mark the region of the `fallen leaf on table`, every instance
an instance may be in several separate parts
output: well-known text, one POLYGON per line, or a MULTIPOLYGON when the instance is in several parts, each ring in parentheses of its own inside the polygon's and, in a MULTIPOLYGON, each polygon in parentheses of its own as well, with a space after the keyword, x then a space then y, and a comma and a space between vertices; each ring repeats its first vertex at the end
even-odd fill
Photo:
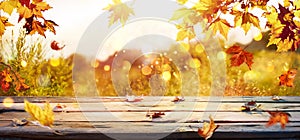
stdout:
POLYGON ((282 100, 282 98, 278 96, 274 96, 273 95, 272 100, 277 101, 282 100))
POLYGON ((53 109, 54 112, 65 112, 65 109, 68 107, 65 105, 61 105, 59 102, 53 109))
POLYGON ((184 98, 184 97, 179 98, 177 95, 172 101, 173 102, 178 102, 186 100, 184 98))
POLYGON ((147 112, 146 117, 149 117, 153 119, 154 118, 158 118, 163 117, 161 116, 166 114, 163 112, 155 112, 153 113, 147 112))
POLYGON ((34 104, 29 102, 26 100, 24 100, 25 108, 24 106, 25 111, 31 115, 31 117, 34 121, 38 121, 41 125, 46 126, 52 127, 54 120, 54 114, 52 109, 49 103, 50 102, 46 102, 44 106, 44 109, 34 104))
POLYGON ((257 109, 261 106, 261 104, 257 104, 256 101, 252 101, 254 100, 251 101, 244 104, 246 105, 241 106, 241 111, 253 111, 257 109))
POLYGON ((207 139, 211 138, 216 129, 220 126, 216 125, 215 124, 213 119, 210 115, 209 119, 210 117, 210 123, 204 122, 203 126, 202 128, 198 128, 198 134, 202 137, 207 140, 207 139))
POLYGON ((13 119, 12 120, 12 125, 15 127, 20 126, 24 126, 28 124, 28 121, 25 119, 20 120, 15 118, 13 119))
POLYGON ((270 116, 268 123, 267 122, 266 127, 269 127, 277 123, 277 122, 281 124, 281 128, 284 129, 286 125, 289 121, 289 117, 290 117, 292 116, 288 113, 279 111, 269 111, 268 114, 269 112, 270 116))

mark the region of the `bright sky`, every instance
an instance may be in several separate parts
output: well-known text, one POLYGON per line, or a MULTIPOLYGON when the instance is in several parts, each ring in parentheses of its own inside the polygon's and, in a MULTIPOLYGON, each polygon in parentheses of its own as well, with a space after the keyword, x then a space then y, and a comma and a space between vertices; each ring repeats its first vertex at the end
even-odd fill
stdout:
MULTIPOLYGON (((54 20, 60 27, 56 28, 57 32, 55 36, 51 34, 47 34, 48 38, 56 40, 68 46, 61 51, 66 56, 74 52, 75 52, 81 37, 86 29, 100 14, 104 12, 102 8, 106 7, 112 0, 46 0, 54 8, 45 12, 44 16, 48 19, 54 20)), ((151 32, 149 30, 142 28, 138 28, 137 24, 133 24, 133 25, 119 29, 121 31, 116 31, 114 35, 110 36, 114 39, 107 39, 111 41, 107 43, 115 48, 119 48, 118 45, 121 46, 128 41, 130 35, 134 30, 136 35, 141 35, 140 32, 151 32)), ((249 43, 252 39, 253 35, 258 31, 252 30, 246 37, 240 28, 235 31, 231 31, 229 34, 229 43, 232 43, 241 41, 244 43, 249 43)), ((158 22, 148 26, 151 30, 155 25, 157 30, 163 30, 171 38, 175 39, 176 35, 176 28, 171 24, 162 24, 158 22)), ((60 54, 61 52, 52 51, 51 53, 56 54, 60 54)), ((114 50, 108 50, 109 54, 114 50)), ((102 22, 108 22, 108 16, 107 20, 102 22)), ((147 24, 146 22, 141 24, 147 24)), ((131 37, 136 37, 135 35, 131 37)))

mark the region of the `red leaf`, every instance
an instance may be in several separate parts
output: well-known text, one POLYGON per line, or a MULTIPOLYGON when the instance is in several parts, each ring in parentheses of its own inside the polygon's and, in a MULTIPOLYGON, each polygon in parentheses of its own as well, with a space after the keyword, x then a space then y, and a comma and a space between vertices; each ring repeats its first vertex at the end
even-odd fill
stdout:
POLYGON ((231 61, 231 66, 239 66, 244 63, 246 63, 251 71, 251 67, 253 63, 253 54, 249 52, 246 51, 239 46, 238 46, 235 45, 227 49, 226 53, 232 55, 230 59, 231 61))
POLYGON ((52 41, 51 44, 51 48, 54 50, 59 51, 57 50, 61 50, 67 45, 62 45, 61 47, 57 41, 52 41))

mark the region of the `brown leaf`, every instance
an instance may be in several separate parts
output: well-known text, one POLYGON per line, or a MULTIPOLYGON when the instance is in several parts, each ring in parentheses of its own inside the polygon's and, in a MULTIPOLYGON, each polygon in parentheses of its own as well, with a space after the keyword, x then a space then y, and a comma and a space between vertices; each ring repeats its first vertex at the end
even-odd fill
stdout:
POLYGON ((280 76, 279 77, 280 83, 279 81, 279 86, 283 86, 292 87, 294 86, 294 83, 293 83, 297 73, 297 69, 293 68, 289 70, 285 73, 280 76))
POLYGON ((154 118, 158 118, 163 117, 161 116, 166 114, 163 112, 155 112, 153 113, 147 112, 146 117, 149 117, 153 119, 154 118))
POLYGON ((235 46, 235 45, 231 47, 226 51, 227 54, 231 54, 232 55, 230 59, 231 61, 231 66, 239 66, 244 63, 246 63, 247 64, 249 69, 251 70, 251 67, 253 63, 253 54, 251 53, 246 51, 239 46, 235 46))
POLYGON ((215 131, 219 126, 217 124, 216 126, 213 119, 210 115, 209 119, 210 117, 210 123, 204 122, 203 127, 198 129, 198 133, 199 135, 207 140, 208 139, 211 137, 212 137, 212 136, 215 131))
POLYGON ((266 127, 269 127, 277 123, 277 122, 281 124, 281 128, 284 129, 286 125, 289 121, 289 117, 290 117, 292 116, 288 113, 279 111, 272 111, 268 112, 270 115, 270 117, 268 123, 267 122, 266 127))

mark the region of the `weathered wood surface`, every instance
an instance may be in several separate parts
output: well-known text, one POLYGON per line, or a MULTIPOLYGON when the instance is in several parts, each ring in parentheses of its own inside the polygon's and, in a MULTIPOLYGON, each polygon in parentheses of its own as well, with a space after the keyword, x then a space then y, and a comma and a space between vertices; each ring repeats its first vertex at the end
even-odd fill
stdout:
POLYGON ((245 139, 263 139, 267 138, 300 139, 300 97, 280 97, 283 99, 275 102, 270 96, 262 97, 252 97, 185 97, 185 101, 176 103, 171 102, 175 97, 146 97, 140 102, 126 102, 124 97, 65 98, 57 97, 11 97, 15 100, 13 106, 9 108, 5 107, 2 103, 6 97, 0 97, 0 137, 13 138, 21 138, 38 139, 42 138, 51 139, 110 139, 110 135, 122 138, 126 138, 134 135, 138 139, 152 139, 154 135, 162 135, 164 139, 200 139, 196 131, 198 127, 202 126, 204 121, 208 121, 208 116, 212 115, 216 124, 221 125, 216 131, 212 138, 217 139, 230 138, 245 139), (55 118, 54 129, 60 131, 62 135, 58 135, 48 129, 33 125, 21 127, 13 127, 10 121, 14 118, 22 119, 30 117, 24 110, 24 98, 42 107, 44 102, 49 101, 53 107, 59 104, 67 106, 63 112, 55 110, 55 118), (291 114, 290 120, 285 129, 281 129, 279 124, 266 128, 265 125, 270 117, 267 111, 278 111, 286 111, 291 114), (245 103, 254 99, 261 107, 257 111, 245 112, 241 112, 241 106, 245 103), (150 119, 145 116, 148 111, 153 112, 166 112, 164 117, 155 119, 150 119))

